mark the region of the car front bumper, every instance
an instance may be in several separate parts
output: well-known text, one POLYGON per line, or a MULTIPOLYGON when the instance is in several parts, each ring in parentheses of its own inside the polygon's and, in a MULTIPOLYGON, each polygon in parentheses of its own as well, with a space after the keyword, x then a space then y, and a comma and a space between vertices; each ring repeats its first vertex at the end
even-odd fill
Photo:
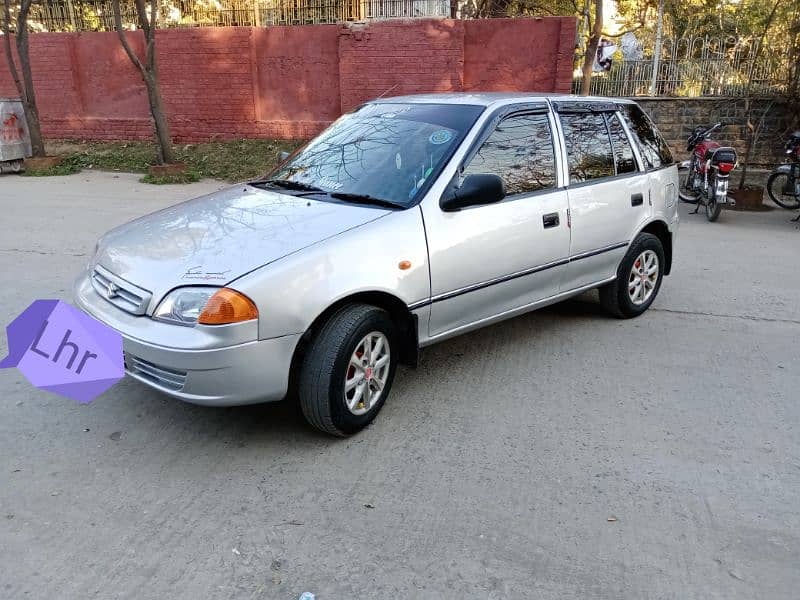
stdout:
POLYGON ((166 394, 191 403, 212 406, 232 406, 279 400, 286 395, 292 356, 301 334, 295 334, 258 341, 256 321, 228 326, 185 327, 156 321, 147 316, 135 316, 120 309, 104 299, 93 288, 87 274, 75 281, 74 296, 77 306, 91 316, 122 334, 126 374, 166 394))

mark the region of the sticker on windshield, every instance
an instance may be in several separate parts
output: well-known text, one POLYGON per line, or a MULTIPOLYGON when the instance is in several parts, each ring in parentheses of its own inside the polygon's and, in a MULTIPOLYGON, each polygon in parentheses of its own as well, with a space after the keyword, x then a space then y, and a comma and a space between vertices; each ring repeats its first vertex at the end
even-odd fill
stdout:
POLYGON ((437 145, 443 144, 449 142, 452 138, 452 134, 450 131, 442 129, 435 132, 431 135, 429 139, 430 143, 437 145))

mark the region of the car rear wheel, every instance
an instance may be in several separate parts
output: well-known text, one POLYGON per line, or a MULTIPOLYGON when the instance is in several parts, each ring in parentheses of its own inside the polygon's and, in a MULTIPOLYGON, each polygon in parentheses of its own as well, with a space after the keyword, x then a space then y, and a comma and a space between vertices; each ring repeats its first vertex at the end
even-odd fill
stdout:
POLYGON ((332 315, 313 340, 304 358, 299 378, 298 393, 301 408, 305 418, 314 427, 329 434, 342 437, 354 434, 372 422, 384 404, 391 388, 399 356, 396 330, 392 320, 387 312, 374 306, 359 304, 346 306, 332 315))
POLYGON ((619 265, 616 280, 600 288, 600 300, 603 307, 611 314, 619 318, 630 318, 638 316, 647 310, 657 296, 663 277, 665 258, 663 247, 658 237, 648 233, 641 233, 633 242, 619 265))

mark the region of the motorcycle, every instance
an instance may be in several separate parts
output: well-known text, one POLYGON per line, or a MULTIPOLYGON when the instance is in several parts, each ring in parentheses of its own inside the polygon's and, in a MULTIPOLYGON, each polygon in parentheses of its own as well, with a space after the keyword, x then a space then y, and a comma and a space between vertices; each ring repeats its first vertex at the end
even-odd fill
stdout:
MULTIPOLYGON (((785 146, 788 157, 790 162, 779 166, 769 175, 767 182, 767 191, 773 202, 782 207, 790 210, 800 208, 800 131, 796 131, 790 137, 785 146)), ((800 221, 799 216, 791 221, 800 221)))
POLYGON ((679 191, 679 196, 683 201, 698 204, 692 215, 698 212, 701 206, 705 207, 707 219, 711 222, 718 220, 723 205, 735 206, 735 199, 728 197, 728 182, 730 174, 736 166, 738 158, 734 148, 722 146, 711 139, 711 133, 722 126, 720 122, 710 127, 695 127, 687 141, 687 151, 692 152, 691 160, 681 163, 681 170, 688 170, 687 176, 679 191))

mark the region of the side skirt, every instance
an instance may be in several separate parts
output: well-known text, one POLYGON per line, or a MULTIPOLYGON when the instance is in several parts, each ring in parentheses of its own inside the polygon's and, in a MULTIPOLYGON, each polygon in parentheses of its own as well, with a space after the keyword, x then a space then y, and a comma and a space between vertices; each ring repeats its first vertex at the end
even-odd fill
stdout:
POLYGON ((445 331, 434 336, 420 339, 419 344, 420 348, 431 345, 486 326, 550 305, 557 303, 568 298, 609 283, 616 279, 616 275, 609 278, 580 287, 509 310, 480 320, 445 331))

